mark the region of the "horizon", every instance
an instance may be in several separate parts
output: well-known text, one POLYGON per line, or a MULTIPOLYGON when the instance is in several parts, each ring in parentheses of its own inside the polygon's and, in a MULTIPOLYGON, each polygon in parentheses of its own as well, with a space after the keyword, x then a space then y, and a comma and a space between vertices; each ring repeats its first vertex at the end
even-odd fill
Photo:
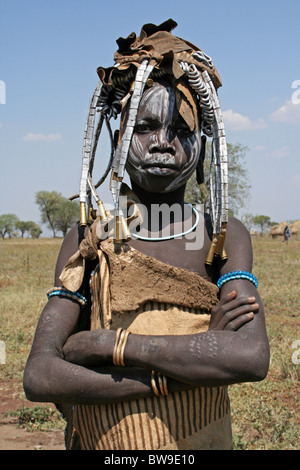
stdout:
MULTIPOLYGON (((119 0, 108 4, 95 0, 86 0, 41 2, 36 0, 4 2, 0 0, 1 24, 0 121, 1 157, 0 214, 14 213, 21 220, 32 220, 40 225, 39 211, 34 201, 35 193, 40 190, 57 191, 67 198, 78 192, 81 168, 81 157, 84 129, 90 96, 98 80, 96 69, 101 65, 105 67, 113 65, 113 54, 117 48, 116 38, 125 37, 133 31, 138 35, 143 24, 151 22, 158 24, 171 17, 179 24, 172 33, 194 43, 212 58, 223 82, 219 94, 228 143, 247 146, 246 162, 251 188, 244 213, 263 214, 278 222, 299 219, 300 167, 298 155, 300 116, 300 84, 298 23, 300 4, 293 0, 268 2, 231 0, 227 2, 216 0, 213 10, 208 4, 201 5, 195 0, 188 0, 183 4, 177 0, 163 3, 153 0, 151 12, 144 14, 137 0, 131 2, 131 13, 128 18, 128 7, 119 0)), ((108 143, 103 137, 94 170, 102 174, 109 156, 108 143)), ((100 198, 108 203, 112 201, 108 186, 104 185, 100 198)))

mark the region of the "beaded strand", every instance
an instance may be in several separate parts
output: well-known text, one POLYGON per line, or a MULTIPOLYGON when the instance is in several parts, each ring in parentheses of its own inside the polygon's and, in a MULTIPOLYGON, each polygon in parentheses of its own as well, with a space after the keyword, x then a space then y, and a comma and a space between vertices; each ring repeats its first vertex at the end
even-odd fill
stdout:
POLYGON ((87 304, 87 301, 85 297, 79 293, 70 291, 62 287, 55 287, 51 289, 50 288, 47 292, 47 296, 49 300, 52 297, 57 296, 65 298, 67 298, 78 303, 83 307, 87 304))
POLYGON ((245 279, 253 283, 256 288, 258 287, 258 283, 257 279, 252 273, 245 271, 234 271, 225 274, 221 276, 217 282, 217 286, 220 288, 226 283, 229 281, 239 279, 245 279))

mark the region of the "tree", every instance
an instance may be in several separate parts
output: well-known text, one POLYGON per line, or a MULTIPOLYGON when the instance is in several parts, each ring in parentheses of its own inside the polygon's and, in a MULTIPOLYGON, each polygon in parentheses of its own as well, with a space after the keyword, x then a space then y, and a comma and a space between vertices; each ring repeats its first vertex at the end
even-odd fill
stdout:
POLYGON ((42 230, 35 222, 31 221, 30 221, 26 223, 28 224, 28 231, 32 239, 33 238, 39 238, 42 232, 42 230))
POLYGON ((27 232, 30 233, 30 230, 32 226, 33 223, 34 225, 34 222, 30 221, 23 221, 19 220, 16 224, 16 228, 21 232, 21 237, 24 238, 24 234, 27 232))
POLYGON ((19 220, 17 216, 13 214, 2 214, 4 215, 0 215, 0 233, 3 239, 7 235, 11 238, 16 228, 16 226, 19 220))
POLYGON ((79 210, 79 206, 78 202, 66 199, 61 202, 58 210, 56 216, 57 220, 56 225, 57 223, 57 229, 63 233, 63 236, 65 236, 69 228, 73 226, 78 219, 79 210))
POLYGON ((27 222, 18 220, 16 224, 16 228, 21 232, 21 237, 23 238, 25 233, 28 229, 27 226, 27 222))
MULTIPOLYGON (((228 162, 229 184, 228 190, 230 214, 231 215, 237 214, 240 209, 246 205, 247 199, 249 196, 250 185, 245 159, 247 148, 241 144, 233 145, 229 143, 227 145, 228 162)), ((197 185, 195 173, 187 184, 185 198, 187 202, 196 203, 200 203, 204 205, 204 210, 207 211, 209 204, 209 182, 211 155, 211 143, 209 142, 206 146, 206 156, 204 164, 204 173, 205 181, 201 185, 197 185)))
POLYGON ((41 219, 42 223, 46 223, 53 232, 53 237, 56 238, 56 231, 58 230, 57 223, 57 213, 59 209, 60 205, 64 199, 62 195, 56 191, 48 192, 50 191, 40 191, 36 193, 36 197, 35 201, 39 207, 41 214, 41 219))
POLYGON ((62 196, 62 194, 55 191, 50 192, 46 191, 39 191, 36 195, 36 202, 40 209, 42 223, 47 223, 49 228, 51 228, 53 232, 53 237, 56 237, 56 231, 62 231, 64 237, 68 230, 78 219, 79 209, 79 204, 75 201, 70 201, 66 198, 62 196))
POLYGON ((260 227, 261 234, 264 233, 265 229, 271 225, 272 225, 272 223, 270 217, 263 215, 257 215, 259 216, 255 216, 253 219, 254 224, 260 227))
POLYGON ((250 232, 253 226, 254 224, 255 226, 254 220, 255 216, 253 214, 249 213, 246 213, 242 215, 241 220, 248 230, 250 232))

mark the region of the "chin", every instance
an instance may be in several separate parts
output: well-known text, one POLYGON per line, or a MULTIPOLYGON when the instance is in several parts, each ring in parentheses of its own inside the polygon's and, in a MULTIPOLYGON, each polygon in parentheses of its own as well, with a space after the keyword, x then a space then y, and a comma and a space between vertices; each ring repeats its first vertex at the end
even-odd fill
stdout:
POLYGON ((142 189, 149 192, 161 194, 170 193, 176 190, 185 185, 187 181, 193 172, 189 172, 183 177, 184 170, 180 171, 168 168, 160 168, 155 167, 146 169, 140 169, 136 171, 127 171, 129 175, 131 180, 142 189))
POLYGON ((158 175, 155 174, 151 175, 151 178, 147 178, 147 181, 143 180, 143 181, 135 181, 141 188, 147 191, 154 193, 162 193, 160 194, 171 192, 174 190, 172 189, 170 190, 167 188, 172 187, 172 183, 174 178, 170 178, 170 176, 159 173, 158 175))

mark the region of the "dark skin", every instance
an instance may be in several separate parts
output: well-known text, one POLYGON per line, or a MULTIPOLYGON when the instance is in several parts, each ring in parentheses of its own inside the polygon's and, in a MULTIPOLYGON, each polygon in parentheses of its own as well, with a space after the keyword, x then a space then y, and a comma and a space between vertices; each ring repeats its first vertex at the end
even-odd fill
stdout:
MULTIPOLYGON (((235 280, 224 285, 221 290, 219 303, 212 309, 209 330, 204 333, 180 336, 129 335, 125 351, 125 362, 128 367, 113 367, 112 356, 116 332, 109 330, 79 331, 80 306, 70 300, 56 297, 50 299, 42 312, 24 375, 24 389, 29 400, 67 404, 101 404, 153 395, 150 380, 151 369, 161 372, 168 377, 169 392, 200 386, 216 386, 263 379, 267 373, 269 361, 269 350, 262 304, 257 290, 249 281, 235 280), (212 341, 215 347, 213 355, 211 347, 212 341)), ((132 180, 132 187, 146 208, 157 202, 169 205, 176 203, 183 206, 186 180, 193 165, 193 152, 196 144, 199 148, 199 135, 191 135, 178 114, 168 86, 160 90, 163 109, 153 118, 151 104, 145 99, 139 110, 135 137, 143 141, 144 154, 134 155, 134 150, 129 156, 128 170, 132 180), (135 166, 139 158, 148 162, 150 153, 155 153, 156 162, 146 168, 135 166), (146 180, 152 192, 139 185, 141 180, 146 180)), ((227 272, 235 270, 252 270, 252 253, 251 242, 248 232, 237 219, 229 219, 225 245, 229 260, 209 267, 204 263, 211 239, 211 224, 208 216, 200 216, 198 228, 203 234, 203 244, 195 250, 187 248, 187 238, 156 242, 150 242, 132 239, 129 245, 144 253, 171 265, 191 270, 210 281, 227 272)), ((78 228, 76 227, 66 235, 58 258, 55 276, 55 285, 60 286, 59 276, 65 264, 78 247, 78 228)), ((176 233, 181 232, 182 220, 171 220, 171 229, 176 233)), ((144 226, 145 233, 151 231, 151 216, 144 226)))

